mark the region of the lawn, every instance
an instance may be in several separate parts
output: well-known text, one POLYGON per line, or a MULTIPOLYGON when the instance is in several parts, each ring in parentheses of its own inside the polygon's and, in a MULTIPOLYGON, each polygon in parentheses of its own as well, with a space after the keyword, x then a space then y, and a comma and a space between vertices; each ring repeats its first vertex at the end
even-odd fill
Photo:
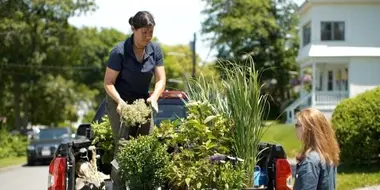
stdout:
MULTIPOLYGON (((337 185, 338 190, 350 190, 356 188, 374 185, 380 185, 380 166, 370 167, 344 167, 342 166, 338 168, 337 185)), ((280 144, 283 146, 287 154, 288 158, 294 158, 301 145, 296 137, 295 128, 291 125, 281 124, 275 123, 268 128, 264 136, 262 141, 266 142, 270 142, 280 144)))
POLYGON ((6 158, 0 159, 0 168, 2 168, 14 165, 20 165, 26 163, 26 157, 22 156, 24 157, 16 157, 6 158))
MULTIPOLYGON (((272 143, 281 144, 285 150, 286 154, 287 154, 288 158, 294 158, 296 155, 301 146, 301 144, 298 140, 296 136, 295 129, 292 125, 281 124, 275 123, 268 127, 262 140, 263 142, 267 142, 272 143)), ((272 122, 268 122, 269 126, 272 122)))

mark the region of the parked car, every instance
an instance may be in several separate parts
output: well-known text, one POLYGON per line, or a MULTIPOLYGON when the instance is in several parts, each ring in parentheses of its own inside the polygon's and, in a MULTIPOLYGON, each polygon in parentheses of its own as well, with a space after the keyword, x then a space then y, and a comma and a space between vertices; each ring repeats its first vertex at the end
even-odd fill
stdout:
POLYGON ((51 161, 53 158, 56 150, 63 140, 67 140, 71 138, 71 130, 68 126, 63 128, 49 128, 40 130, 40 132, 36 135, 34 137, 27 147, 27 164, 29 165, 33 165, 37 162, 41 161, 44 162, 51 161))
MULTIPOLYGON (((90 124, 83 124, 78 127, 77 133, 77 137, 71 141, 62 142, 56 153, 55 157, 50 164, 49 169, 48 190, 75 190, 75 178, 76 180, 75 166, 76 160, 82 149, 90 147, 92 137, 90 124)), ((262 152, 263 157, 258 164, 263 169, 267 171, 267 190, 291 190, 291 180, 292 178, 291 167, 288 161, 287 161, 285 152, 281 145, 262 143, 259 148, 262 152)), ((176 91, 165 91, 158 101, 160 111, 155 116, 154 121, 157 126, 162 120, 172 120, 186 117, 186 110, 185 105, 186 97, 184 92, 176 91)), ((105 102, 102 103, 97 111, 93 121, 101 121, 101 119, 105 113, 105 102)), ((111 165, 101 165, 99 161, 99 170, 106 174, 110 174, 111 170, 111 165)), ((105 183, 106 189, 112 189, 112 180, 110 180, 105 183)), ((227 160, 230 157, 226 156, 227 160)))

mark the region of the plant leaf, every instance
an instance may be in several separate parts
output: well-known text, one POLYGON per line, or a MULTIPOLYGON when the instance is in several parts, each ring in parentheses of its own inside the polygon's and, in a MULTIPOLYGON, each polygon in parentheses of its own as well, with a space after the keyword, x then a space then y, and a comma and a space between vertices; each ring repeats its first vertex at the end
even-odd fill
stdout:
POLYGON ((190 183, 191 179, 190 178, 186 178, 185 180, 187 187, 190 187, 190 183))
POLYGON ((206 124, 212 120, 218 117, 214 115, 210 116, 209 116, 202 122, 205 124, 206 124))

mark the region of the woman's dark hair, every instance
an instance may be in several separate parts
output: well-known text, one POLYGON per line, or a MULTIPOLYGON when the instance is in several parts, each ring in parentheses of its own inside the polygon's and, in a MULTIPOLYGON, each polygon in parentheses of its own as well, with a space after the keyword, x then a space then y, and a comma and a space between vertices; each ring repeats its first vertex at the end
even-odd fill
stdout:
POLYGON ((135 16, 131 17, 129 20, 129 24, 135 28, 136 30, 140 28, 149 27, 155 26, 155 22, 153 16, 147 11, 140 11, 136 13, 135 16))

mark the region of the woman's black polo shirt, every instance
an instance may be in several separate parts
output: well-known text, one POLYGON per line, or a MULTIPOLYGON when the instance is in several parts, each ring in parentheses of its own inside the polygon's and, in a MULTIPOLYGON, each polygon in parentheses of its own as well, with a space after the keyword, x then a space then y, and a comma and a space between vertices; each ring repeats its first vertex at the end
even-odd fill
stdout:
POLYGON ((126 40, 120 43, 115 47, 111 51, 107 66, 112 69, 120 72, 117 78, 115 83, 115 87, 118 92, 123 100, 130 102, 136 99, 141 98, 145 99, 149 97, 149 88, 152 77, 154 74, 154 67, 163 65, 163 55, 162 51, 160 47, 157 43, 151 42, 146 46, 143 61, 142 63, 138 62, 134 53, 133 48, 133 35, 126 40))

